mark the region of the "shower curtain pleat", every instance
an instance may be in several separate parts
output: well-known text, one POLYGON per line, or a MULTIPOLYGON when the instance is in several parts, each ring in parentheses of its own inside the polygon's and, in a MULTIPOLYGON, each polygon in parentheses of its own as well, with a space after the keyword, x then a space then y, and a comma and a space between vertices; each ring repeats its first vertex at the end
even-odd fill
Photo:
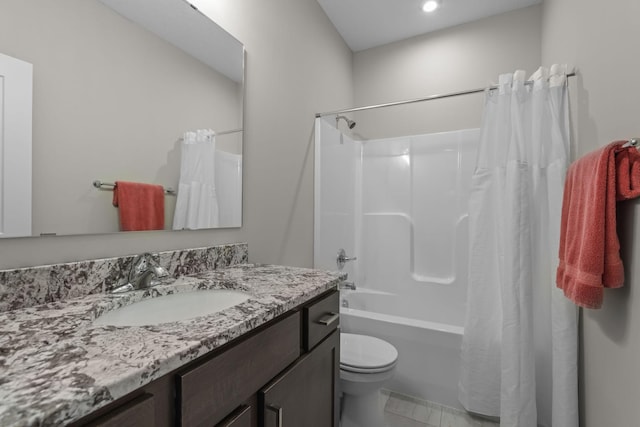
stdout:
POLYGON ((534 86, 525 85, 524 72, 502 75, 497 91, 487 92, 480 144, 469 204, 470 248, 467 312, 461 355, 462 364, 458 396, 464 407, 471 412, 500 417, 502 427, 578 427, 577 392, 577 309, 562 300, 562 293, 554 286, 554 273, 557 260, 562 192, 569 155, 568 95, 562 67, 553 66, 551 74, 543 67, 532 76, 534 86))

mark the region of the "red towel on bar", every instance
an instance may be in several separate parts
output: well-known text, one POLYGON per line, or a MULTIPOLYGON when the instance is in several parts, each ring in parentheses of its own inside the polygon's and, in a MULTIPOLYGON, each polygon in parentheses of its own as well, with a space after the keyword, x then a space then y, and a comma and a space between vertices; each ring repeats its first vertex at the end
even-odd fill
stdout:
POLYGON ((618 201, 632 199, 640 196, 640 151, 632 146, 628 149, 624 149, 616 154, 616 198, 618 201))
POLYGON ((164 230, 164 189, 161 185, 156 185, 122 181, 116 181, 113 196, 113 205, 119 208, 120 227, 122 231, 164 230))
POLYGON ((560 259, 556 279, 557 286, 563 290, 565 295, 578 305, 587 308, 600 308, 603 302, 604 288, 620 288, 624 282, 624 273, 616 227, 616 200, 624 200, 637 197, 640 193, 640 154, 635 147, 622 148, 626 141, 616 141, 600 149, 591 152, 575 162, 569 168, 565 184, 562 212, 559 254, 560 259))

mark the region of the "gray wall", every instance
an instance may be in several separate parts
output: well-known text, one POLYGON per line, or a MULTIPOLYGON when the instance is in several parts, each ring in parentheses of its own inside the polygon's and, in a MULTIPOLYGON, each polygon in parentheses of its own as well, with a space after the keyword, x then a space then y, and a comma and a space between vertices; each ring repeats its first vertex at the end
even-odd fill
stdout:
MULTIPOLYGON (((640 134, 640 106, 638 99, 640 88, 637 19, 640 14, 640 2, 618 0, 607 2, 568 0, 545 0, 543 17, 543 62, 548 63, 561 61, 573 63, 577 68, 578 76, 571 85, 574 135, 574 158, 617 139, 627 139, 640 134)), ((586 427, 617 426, 638 426, 638 404, 640 400, 640 370, 637 365, 640 352, 640 293, 637 286, 640 276, 640 202, 635 200, 620 204, 618 233, 621 239, 626 281, 624 289, 606 290, 603 308, 599 310, 582 310, 581 408, 583 417, 582 425, 586 427)))
MULTIPOLYGON (((357 105, 370 105, 485 87, 497 81, 499 74, 523 69, 532 74, 541 64, 541 6, 537 5, 387 45, 358 52, 354 55, 354 97, 357 105)), ((352 114, 358 123, 353 135, 367 139, 480 127, 484 93, 367 111, 352 114)))
MULTIPOLYGON (((351 53, 315 0, 282 0, 266 2, 243 0, 230 0, 223 5, 229 8, 217 19, 221 25, 245 44, 247 52, 247 78, 245 116, 244 174, 244 226, 240 229, 166 233, 159 232, 125 233, 105 235, 9 239, 0 241, 0 269, 153 251, 203 246, 229 242, 248 241, 251 261, 306 266, 312 266, 313 234, 313 169, 312 142, 314 114, 319 111, 352 105, 352 86, 351 53)), ((43 39, 43 43, 55 53, 55 46, 43 39)), ((41 2, 43 6, 56 3, 41 2)))

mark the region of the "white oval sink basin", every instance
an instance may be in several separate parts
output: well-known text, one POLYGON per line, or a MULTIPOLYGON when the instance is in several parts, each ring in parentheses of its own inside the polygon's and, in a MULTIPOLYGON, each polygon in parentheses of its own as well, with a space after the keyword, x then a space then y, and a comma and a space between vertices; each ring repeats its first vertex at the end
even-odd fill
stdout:
POLYGON ((93 324, 99 326, 136 326, 153 325, 189 319, 215 313, 234 306, 243 302, 250 298, 250 294, 244 292, 231 290, 201 290, 171 294, 143 300, 132 304, 106 313, 94 320, 93 324))

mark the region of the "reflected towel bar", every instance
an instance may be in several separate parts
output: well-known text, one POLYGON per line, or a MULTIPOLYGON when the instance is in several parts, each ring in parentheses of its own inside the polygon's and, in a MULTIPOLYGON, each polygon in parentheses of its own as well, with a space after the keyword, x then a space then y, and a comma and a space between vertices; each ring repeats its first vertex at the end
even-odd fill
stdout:
MULTIPOLYGON (((245 131, 241 128, 237 128, 239 129, 226 130, 228 131, 213 132, 213 136, 219 136, 237 133, 239 133, 245 131)), ((181 137, 177 140, 182 141, 185 139, 182 137, 181 137)))
MULTIPOLYGON (((115 183, 103 182, 99 180, 95 180, 94 182, 93 180, 93 185, 95 188, 113 190, 114 187, 115 189, 115 183)), ((176 194, 175 190, 169 187, 163 189, 165 194, 174 195, 176 194)))

